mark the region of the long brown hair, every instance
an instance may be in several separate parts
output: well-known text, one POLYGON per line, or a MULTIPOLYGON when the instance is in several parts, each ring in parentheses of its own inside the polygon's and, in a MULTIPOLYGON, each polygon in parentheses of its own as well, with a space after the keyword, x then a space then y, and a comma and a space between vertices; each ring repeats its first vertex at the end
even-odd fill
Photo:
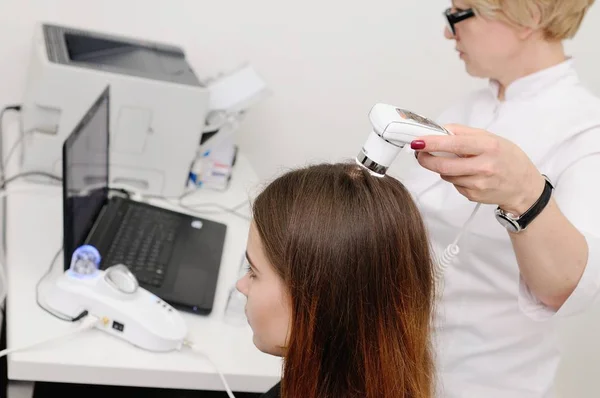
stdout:
POLYGON ((373 176, 356 164, 338 163, 314 165, 285 173, 267 186, 253 203, 253 217, 267 257, 288 288, 292 305, 291 326, 285 349, 281 391, 284 398, 398 397, 405 398, 430 398, 433 394, 433 365, 430 336, 434 297, 434 280, 432 260, 425 228, 420 215, 409 193, 399 181, 387 176, 382 178, 373 176))

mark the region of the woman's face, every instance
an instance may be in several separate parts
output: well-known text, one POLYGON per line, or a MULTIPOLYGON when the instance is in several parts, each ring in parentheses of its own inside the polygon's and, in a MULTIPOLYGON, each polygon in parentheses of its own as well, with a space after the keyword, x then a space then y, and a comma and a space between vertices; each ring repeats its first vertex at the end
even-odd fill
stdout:
POLYGON ((266 353, 278 356, 282 356, 287 341, 290 322, 291 306, 289 297, 283 281, 275 271, 273 267, 269 262, 264 252, 262 243, 254 222, 250 227, 247 244, 246 254, 250 267, 245 276, 238 281, 236 286, 239 291, 247 297, 246 316, 254 334, 253 341, 257 348, 266 353))
MULTIPOLYGON (((467 71, 471 76, 485 78, 500 79, 502 75, 513 69, 511 65, 515 64, 523 47, 523 41, 518 30, 500 21, 488 19, 480 15, 472 17, 455 24, 456 36, 452 35, 451 31, 446 26, 444 34, 447 39, 454 40, 460 57, 464 62, 467 71)), ((453 5, 453 11, 464 10, 470 7, 462 0, 454 0, 453 5)))

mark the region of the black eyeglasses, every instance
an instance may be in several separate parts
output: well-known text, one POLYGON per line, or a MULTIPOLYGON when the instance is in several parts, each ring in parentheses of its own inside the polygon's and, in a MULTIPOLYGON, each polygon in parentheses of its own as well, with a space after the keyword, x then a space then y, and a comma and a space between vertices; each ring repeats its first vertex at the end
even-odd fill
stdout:
POLYGON ((444 13, 451 33, 454 35, 456 34, 455 25, 456 24, 467 19, 475 16, 475 13, 473 9, 459 10, 452 12, 452 8, 448 8, 444 13))

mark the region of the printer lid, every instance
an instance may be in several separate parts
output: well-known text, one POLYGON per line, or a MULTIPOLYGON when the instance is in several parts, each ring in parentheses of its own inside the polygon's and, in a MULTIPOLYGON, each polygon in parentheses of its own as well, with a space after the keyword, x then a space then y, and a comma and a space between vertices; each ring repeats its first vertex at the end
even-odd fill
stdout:
POLYGON ((200 87, 204 87, 199 81, 185 57, 183 50, 179 47, 165 44, 90 31, 43 23, 42 28, 49 61, 55 63, 127 75, 200 87))

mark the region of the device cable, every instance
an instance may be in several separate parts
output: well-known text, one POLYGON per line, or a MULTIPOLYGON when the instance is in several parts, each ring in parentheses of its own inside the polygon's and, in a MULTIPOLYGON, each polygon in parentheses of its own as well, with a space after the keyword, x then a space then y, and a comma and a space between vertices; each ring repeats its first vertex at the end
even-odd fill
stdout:
POLYGON ((179 206, 194 213, 201 214, 218 214, 223 212, 227 212, 238 217, 247 221, 251 221, 251 217, 241 213, 238 210, 247 204, 249 200, 246 200, 239 204, 230 208, 221 205, 217 203, 208 202, 206 203, 200 203, 184 204, 182 198, 178 202, 179 206), (200 210, 201 207, 214 207, 220 209, 216 211, 212 211, 200 210))
POLYGON ((58 335, 48 338, 43 339, 34 343, 19 347, 8 348, 0 352, 0 357, 2 357, 15 352, 27 350, 38 346, 58 340, 78 334, 84 331, 89 330, 93 328, 100 322, 99 318, 95 317, 91 315, 86 315, 83 319, 80 324, 76 327, 68 331, 58 335))
POLYGON ((197 190, 191 190, 179 196, 170 197, 166 196, 151 194, 145 194, 135 190, 131 187, 127 185, 116 185, 110 188, 114 190, 117 189, 128 193, 133 200, 155 199, 162 200, 180 207, 198 215, 215 214, 219 214, 226 212, 236 216, 244 220, 249 221, 250 217, 238 211, 241 208, 250 201, 246 200, 232 207, 227 207, 215 202, 193 203, 184 203, 182 200, 198 192, 197 190), (213 207, 219 210, 214 211, 206 210, 199 210, 203 207, 213 207))
MULTIPOLYGON (((12 111, 20 112, 21 108, 21 104, 14 104, 12 105, 7 105, 0 110, 0 181, 4 181, 5 175, 4 146, 4 135, 3 126, 4 116, 7 112, 12 111)), ((2 263, 6 257, 6 223, 3 219, 2 228, 2 263)), ((5 272, 3 264, 0 264, 0 277, 3 277, 2 283, 2 287, 5 293, 7 289, 5 285, 6 281, 5 272)), ((2 200, 2 211, 5 216, 6 213, 6 200, 2 200)), ((2 296, 0 303, 3 312, 5 311, 4 304, 4 296, 2 296)), ((6 182, 2 182, 0 186, 0 191, 6 188, 6 182)))
MULTIPOLYGON (((36 300, 39 307, 56 317, 62 320, 72 322, 76 321, 86 314, 83 313, 74 318, 59 314, 54 313, 43 306, 39 296, 39 289, 41 284, 51 273, 58 257, 63 248, 61 247, 52 260, 47 271, 38 282, 36 286, 36 300)), ((4 186, 18 179, 30 176, 42 176, 57 181, 62 181, 62 178, 45 172, 32 171, 17 174, 8 178, 1 183, 4 186)), ((180 203, 180 206, 194 212, 201 213, 193 207, 202 205, 219 207, 223 211, 227 211, 233 214, 248 220, 250 218, 235 211, 247 203, 247 200, 232 208, 228 208, 215 203, 200 204, 188 206, 180 203)), ((8 190, 0 190, 0 200, 15 193, 28 193, 41 191, 39 187, 19 187, 19 188, 8 190)), ((0 262, 0 285, 2 289, 0 291, 0 304, 3 304, 7 293, 7 280, 6 273, 3 262, 0 262)), ((108 189, 130 197, 133 195, 144 196, 123 187, 112 187, 108 189)), ((6 243, 5 241, 6 233, 3 233, 3 252, 6 253, 6 243)))
POLYGON ((183 346, 187 347, 196 353, 201 355, 207 359, 212 365, 218 374, 224 387, 225 388, 229 398, 235 398, 235 397, 229 385, 228 384, 224 375, 214 361, 210 357, 208 354, 199 348, 192 342, 188 340, 183 341, 183 346))
POLYGON ((62 245, 53 257, 47 270, 38 281, 36 284, 35 292, 36 296, 36 302, 39 307, 46 312, 61 320, 65 321, 74 322, 75 320, 74 318, 68 317, 62 314, 58 314, 51 311, 42 304, 40 297, 40 289, 41 285, 46 278, 51 275, 55 264, 57 260, 63 249, 62 245))
POLYGON ((19 173, 6 179, 3 181, 3 185, 5 186, 9 183, 21 178, 33 176, 38 176, 45 177, 49 179, 54 181, 61 182, 62 178, 58 176, 54 175, 50 173, 39 171, 31 171, 27 172, 19 173))
MULTIPOLYGON (((15 104, 11 105, 6 105, 0 112, 0 181, 5 181, 5 172, 4 151, 4 140, 3 123, 4 115, 9 111, 13 111, 20 112, 21 108, 21 104, 15 104)), ((4 189, 5 185, 4 182, 0 188, 4 189)))
MULTIPOLYGON (((444 275, 447 269, 458 255, 460 252, 460 248, 458 244, 463 235, 467 232, 469 226, 473 220, 481 205, 481 203, 477 203, 466 222, 463 225, 453 242, 446 247, 436 264, 436 271, 434 279, 436 284, 440 287, 442 286, 444 279, 444 275)), ((431 185, 420 192, 415 197, 419 199, 426 193, 445 180, 440 179, 440 180, 431 185)), ((438 289, 439 293, 442 289, 438 289)))
POLYGON ((51 275, 55 265, 59 256, 63 250, 62 244, 59 249, 55 254, 47 270, 38 281, 36 284, 35 292, 36 294, 36 302, 39 307, 46 312, 51 315, 61 320, 69 322, 76 322, 85 317, 89 315, 87 310, 82 311, 78 316, 74 317, 67 316, 67 315, 52 311, 44 306, 40 297, 40 289, 41 285, 47 277, 51 275))
POLYGON ((469 224, 471 223, 480 207, 481 203, 477 203, 470 216, 463 226, 453 242, 447 246, 440 258, 437 264, 437 272, 435 276, 436 283, 441 283, 443 280, 444 274, 446 270, 451 264, 455 257, 460 253, 460 249, 458 243, 463 235, 468 229, 469 224))

